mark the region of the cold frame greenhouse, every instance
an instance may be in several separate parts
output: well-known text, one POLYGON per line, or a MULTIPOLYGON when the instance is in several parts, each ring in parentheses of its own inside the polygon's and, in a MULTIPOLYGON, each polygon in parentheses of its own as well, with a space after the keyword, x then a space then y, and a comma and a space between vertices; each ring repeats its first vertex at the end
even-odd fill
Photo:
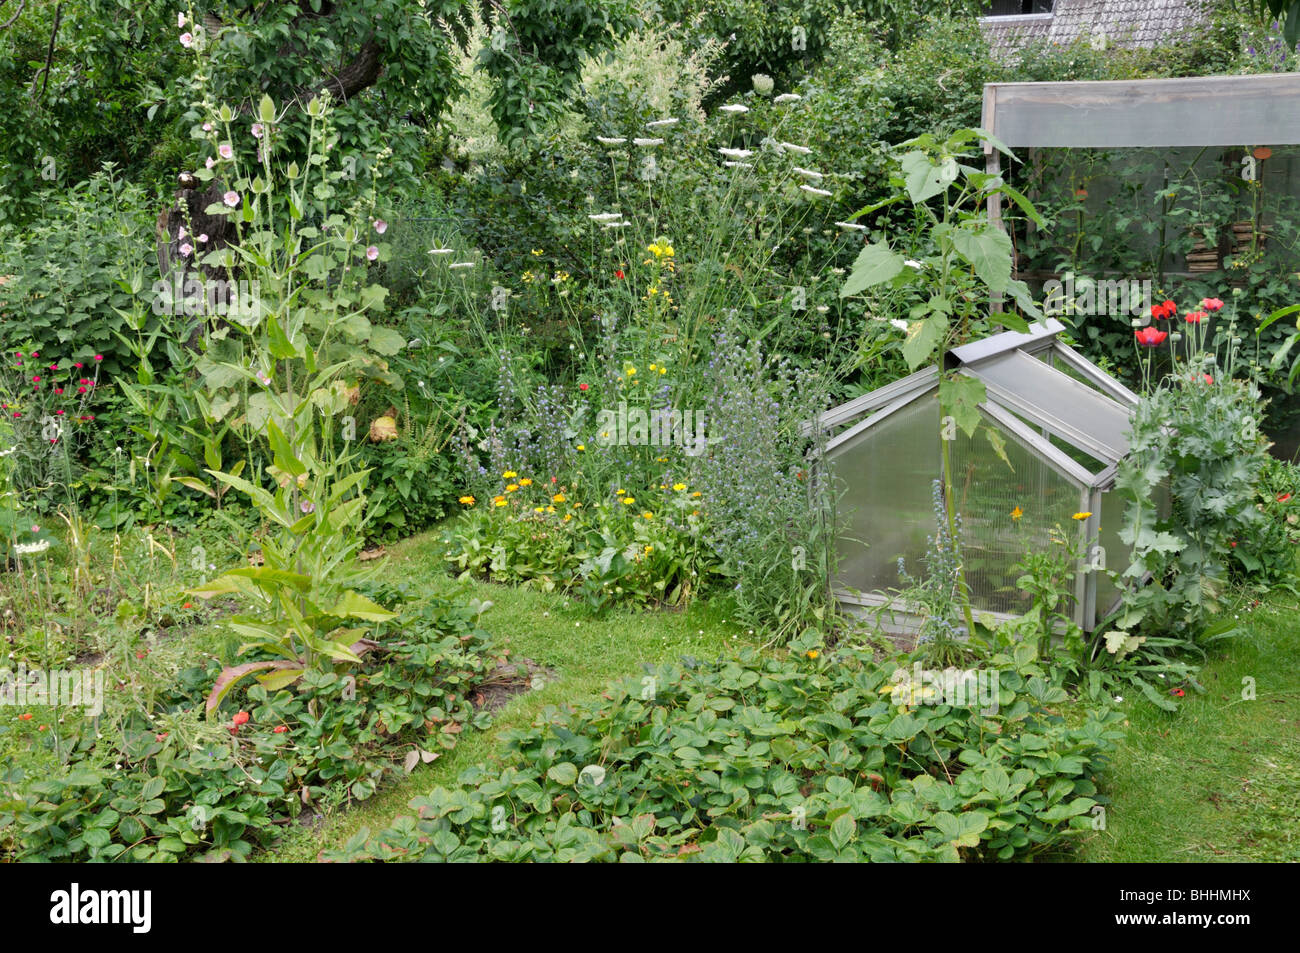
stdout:
POLYGON ((938 368, 930 367, 827 411, 820 418, 828 468, 843 492, 836 505, 841 528, 834 593, 843 607, 858 614, 876 614, 881 627, 898 632, 915 631, 920 618, 891 594, 900 588, 899 559, 916 576, 936 527, 932 495, 934 482, 942 477, 942 440, 948 436, 955 508, 962 520, 963 563, 974 609, 1002 621, 1028 610, 1031 598, 1017 588, 1014 566, 1030 548, 1047 546, 1054 526, 1079 534, 1079 552, 1084 554, 1075 576, 1073 620, 1088 632, 1114 607, 1120 594, 1103 569, 1108 555, 1122 572, 1128 550, 1118 537, 1123 503, 1113 493, 1119 461, 1125 456, 1131 416, 1137 395, 1058 339, 1065 326, 1050 319, 1025 333, 1008 331, 948 351, 946 369, 982 380, 986 389, 981 426, 971 438, 940 417, 938 368), (1000 434, 1008 461, 998 455, 984 428, 1000 434))

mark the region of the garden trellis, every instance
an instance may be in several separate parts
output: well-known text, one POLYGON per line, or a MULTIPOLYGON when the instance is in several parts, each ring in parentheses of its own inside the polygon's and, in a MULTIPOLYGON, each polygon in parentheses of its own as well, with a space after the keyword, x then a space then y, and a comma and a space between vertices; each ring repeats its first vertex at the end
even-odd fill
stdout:
POLYGON ((836 598, 847 610, 862 614, 878 610, 881 626, 896 631, 914 631, 919 620, 910 607, 890 594, 900 586, 899 560, 916 575, 935 529, 931 487, 942 475, 941 440, 950 439, 955 505, 962 518, 963 561, 974 610, 1003 621, 1029 609, 1029 598, 1017 588, 1015 566, 1029 548, 1047 547, 1053 527, 1076 533, 1083 558, 1075 576, 1073 620, 1088 632, 1116 605, 1120 593, 1105 572, 1107 556, 1121 572, 1128 549, 1118 537, 1124 503, 1113 493, 1118 465, 1128 450, 1127 433, 1138 396, 1058 339, 1065 326, 1051 319, 1024 332, 1006 331, 947 352, 946 367, 984 382, 981 428, 970 438, 940 414, 938 368, 931 366, 835 408, 820 416, 827 466, 839 484, 836 598), (1008 460, 1003 461, 985 429, 998 433, 1008 460))

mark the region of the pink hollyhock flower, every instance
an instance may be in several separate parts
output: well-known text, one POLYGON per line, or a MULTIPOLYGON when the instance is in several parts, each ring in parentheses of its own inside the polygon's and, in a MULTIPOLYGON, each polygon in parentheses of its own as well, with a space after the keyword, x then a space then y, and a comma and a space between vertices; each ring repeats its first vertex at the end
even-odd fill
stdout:
POLYGON ((204 233, 197 236, 197 241, 202 244, 208 242, 208 234, 204 233))
POLYGON ((179 40, 182 46, 189 49, 193 43, 193 37, 191 33, 185 32, 180 35, 179 40))
POLYGON ((388 226, 385 220, 377 219, 373 224, 375 231, 381 235, 385 233, 388 226))
POLYGON ((208 132, 212 132, 214 127, 210 122, 204 122, 201 127, 203 131, 208 132))
POLYGON ((367 248, 365 253, 368 260, 374 261, 378 258, 379 252, 378 248, 372 245, 367 248))
POLYGON ((221 143, 218 148, 218 152, 221 158, 229 160, 233 157, 233 147, 228 143, 221 143))
POLYGON ((262 136, 264 127, 261 123, 254 123, 251 127, 250 131, 255 138, 259 138, 262 136))
POLYGON ((193 251, 193 247, 188 243, 184 243, 179 246, 179 253, 184 257, 190 256, 193 251))
POLYGON ((205 161, 205 167, 210 170, 214 167, 215 161, 212 157, 208 157, 205 161))
POLYGON ((177 16, 177 20, 178 28, 183 28, 186 23, 186 18, 184 13, 180 12, 177 16))
POLYGON ((237 192, 232 190, 226 192, 223 197, 224 203, 229 207, 234 207, 240 204, 240 198, 237 192))

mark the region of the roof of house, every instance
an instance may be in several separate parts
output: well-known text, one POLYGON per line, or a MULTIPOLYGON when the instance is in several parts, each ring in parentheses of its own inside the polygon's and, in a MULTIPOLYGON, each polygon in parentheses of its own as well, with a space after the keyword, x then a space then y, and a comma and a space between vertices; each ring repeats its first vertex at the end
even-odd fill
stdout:
POLYGON ((1011 52, 1037 40, 1067 47, 1078 40, 1090 41, 1094 36, 1103 37, 1107 46, 1150 48, 1200 23, 1205 15, 1205 4, 1200 0, 1056 0, 1052 13, 1011 16, 984 17, 980 19, 982 29, 995 55, 1011 52))

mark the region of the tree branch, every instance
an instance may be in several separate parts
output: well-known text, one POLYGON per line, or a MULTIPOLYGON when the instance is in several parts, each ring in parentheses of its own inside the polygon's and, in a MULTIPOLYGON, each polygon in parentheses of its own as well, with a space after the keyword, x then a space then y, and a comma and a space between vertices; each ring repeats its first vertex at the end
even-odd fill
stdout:
POLYGON ((48 46, 45 65, 34 77, 29 97, 33 102, 37 101, 36 90, 37 79, 41 79, 41 87, 40 98, 43 99, 47 86, 52 63, 56 37, 61 23, 61 10, 63 3, 59 2, 56 6, 53 25, 48 46))
MULTIPOLYGON (((20 0, 17 10, 9 20, 0 25, 0 30, 6 29, 14 23, 22 13, 25 7, 26 0, 20 0)), ((0 0, 0 7, 3 7, 9 0, 0 0)))

